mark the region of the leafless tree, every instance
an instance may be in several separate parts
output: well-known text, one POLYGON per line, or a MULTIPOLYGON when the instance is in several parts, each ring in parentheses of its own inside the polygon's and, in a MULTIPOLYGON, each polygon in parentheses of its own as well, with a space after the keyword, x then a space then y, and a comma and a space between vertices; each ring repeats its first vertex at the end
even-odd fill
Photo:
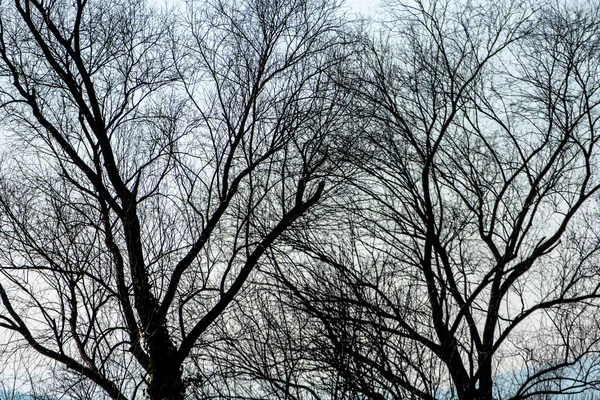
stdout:
POLYGON ((389 6, 382 29, 386 36, 358 53, 354 70, 340 75, 338 83, 353 95, 354 129, 338 137, 337 156, 349 162, 346 179, 352 193, 331 203, 330 213, 321 215, 322 223, 332 228, 289 232, 287 246, 274 248, 272 262, 280 277, 281 290, 288 295, 287 313, 305 313, 314 325, 311 360, 322 365, 322 371, 344 379, 351 391, 339 398, 358 398, 483 399, 523 399, 549 395, 582 393, 599 385, 599 295, 598 190, 600 186, 598 133, 600 94, 600 9, 594 5, 539 5, 514 2, 447 2, 434 0, 389 6))
POLYGON ((5 353, 30 350, 41 355, 44 363, 65 369, 70 374, 61 383, 85 397, 182 399, 187 389, 186 375, 194 368, 189 355, 200 354, 209 330, 232 302, 272 244, 319 202, 325 189, 323 177, 329 168, 325 143, 337 117, 326 71, 339 63, 340 23, 334 3, 319 0, 209 1, 183 3, 165 14, 141 1, 73 1, 17 0, 0 5, 0 61, 3 143, 0 188, 0 327, 10 334, 5 353))

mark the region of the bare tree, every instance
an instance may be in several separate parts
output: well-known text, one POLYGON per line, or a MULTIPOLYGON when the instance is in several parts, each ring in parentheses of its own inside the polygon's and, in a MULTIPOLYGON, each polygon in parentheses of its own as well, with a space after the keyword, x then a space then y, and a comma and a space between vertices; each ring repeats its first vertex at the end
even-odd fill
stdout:
POLYGON ((524 3, 418 1, 411 5, 390 5, 383 28, 386 38, 358 53, 354 71, 345 71, 338 83, 353 95, 355 129, 339 138, 338 155, 349 163, 346 179, 353 193, 331 204, 330 213, 320 216, 333 229, 289 233, 286 247, 274 248, 272 261, 280 277, 281 289, 288 294, 287 313, 302 312, 315 324, 311 360, 320 364, 323 371, 343 379, 351 390, 340 398, 501 399, 522 399, 559 394, 574 394, 598 387, 599 316, 598 242, 599 137, 597 133, 600 101, 599 39, 600 9, 592 5, 535 7, 524 3))
POLYGON ((215 322, 233 301, 269 247, 321 199, 327 165, 325 146, 329 131, 337 126, 325 71, 339 61, 336 5, 327 1, 291 0, 187 3, 165 16, 141 1, 130 2, 16 0, 2 5, 0 18, 1 98, 5 136, 0 189, 0 327, 12 333, 6 350, 34 351, 71 374, 63 383, 71 386, 73 395, 100 396, 97 387, 109 398, 183 399, 191 354, 202 353, 202 342, 215 322))

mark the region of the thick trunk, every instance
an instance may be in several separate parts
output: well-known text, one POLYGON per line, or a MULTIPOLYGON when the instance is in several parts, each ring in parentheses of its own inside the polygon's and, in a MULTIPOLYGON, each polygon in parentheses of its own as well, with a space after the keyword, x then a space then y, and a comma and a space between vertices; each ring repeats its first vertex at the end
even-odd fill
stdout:
POLYGON ((135 305, 144 333, 144 342, 147 354, 148 364, 145 368, 148 374, 148 400, 183 400, 185 393, 185 386, 182 379, 181 363, 177 348, 173 343, 166 324, 165 318, 156 314, 160 307, 158 301, 152 293, 149 275, 145 262, 142 244, 140 223, 136 213, 136 200, 133 194, 128 193, 123 209, 129 214, 124 220, 125 235, 129 256, 130 270, 134 291, 135 305))
POLYGON ((170 341, 161 349, 155 349, 149 368, 148 397, 151 400, 180 400, 184 399, 185 391, 185 386, 183 382, 182 375, 181 366, 173 346, 170 341))
POLYGON ((464 390, 459 390, 460 388, 456 387, 459 400, 493 400, 493 380, 490 366, 481 366, 479 372, 479 378, 476 383, 472 377, 464 387, 464 390))
POLYGON ((493 400, 492 394, 493 384, 492 372, 491 359, 484 355, 482 363, 479 370, 479 375, 478 387, 476 393, 476 400, 493 400))
POLYGON ((182 379, 181 369, 168 362, 159 362, 153 377, 148 386, 148 399, 153 400, 183 400, 185 395, 185 386, 182 379))

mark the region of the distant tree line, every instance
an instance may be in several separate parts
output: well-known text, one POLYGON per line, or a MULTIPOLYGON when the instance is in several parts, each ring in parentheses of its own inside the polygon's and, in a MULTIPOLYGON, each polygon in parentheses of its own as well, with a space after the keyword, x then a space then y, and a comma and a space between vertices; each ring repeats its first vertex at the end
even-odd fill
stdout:
POLYGON ((358 18, 336 0, 191 0, 164 4, 139 0, 16 0, 0 3, 0 354, 6 377, 42 399, 329 399, 501 400, 596 398, 600 384, 600 142, 600 4, 506 0, 387 1, 372 18, 358 18))

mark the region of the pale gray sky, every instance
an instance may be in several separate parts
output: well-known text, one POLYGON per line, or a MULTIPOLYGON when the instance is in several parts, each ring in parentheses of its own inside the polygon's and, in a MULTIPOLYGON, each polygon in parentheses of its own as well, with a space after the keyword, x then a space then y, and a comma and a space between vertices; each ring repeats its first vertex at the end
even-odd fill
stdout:
POLYGON ((355 12, 361 12, 366 14, 370 11, 373 12, 378 5, 381 0, 346 0, 346 4, 355 12))

